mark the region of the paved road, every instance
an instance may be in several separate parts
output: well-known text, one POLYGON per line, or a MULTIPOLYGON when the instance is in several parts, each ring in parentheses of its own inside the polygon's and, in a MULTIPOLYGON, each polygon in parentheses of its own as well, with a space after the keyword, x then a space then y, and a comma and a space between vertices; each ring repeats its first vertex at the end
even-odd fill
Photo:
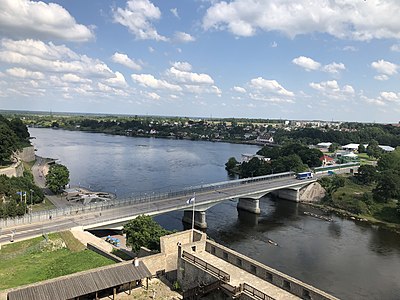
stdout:
MULTIPOLYGON (((79 212, 74 215, 68 215, 50 219, 44 222, 40 222, 12 227, 3 229, 0 235, 0 243, 2 244, 10 242, 12 235, 15 241, 26 239, 46 233, 66 230, 77 226, 90 227, 94 224, 114 224, 116 219, 123 221, 138 215, 145 214, 155 215, 176 210, 191 209, 191 205, 187 205, 186 202, 193 194, 188 194, 169 198, 143 202, 128 206, 122 202, 118 205, 105 209, 98 208, 98 211, 91 211, 79 212)), ((216 187, 211 190, 200 192, 196 192, 196 206, 206 206, 230 199, 240 197, 248 196, 254 194, 265 193, 280 188, 293 186, 316 180, 312 179, 299 181, 293 177, 281 178, 266 181, 258 181, 234 186, 220 187, 216 187)))

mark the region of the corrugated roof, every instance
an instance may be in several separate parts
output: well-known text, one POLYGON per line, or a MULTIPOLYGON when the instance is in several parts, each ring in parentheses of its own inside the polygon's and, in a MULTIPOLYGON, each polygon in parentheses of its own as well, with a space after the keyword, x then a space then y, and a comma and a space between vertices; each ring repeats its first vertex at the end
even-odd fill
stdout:
POLYGON ((35 284, 23 288, 17 289, 8 293, 8 300, 46 300, 71 299, 98 291, 117 286, 122 284, 152 276, 150 272, 142 262, 139 262, 139 266, 135 267, 132 262, 129 262, 100 268, 75 274, 65 276, 35 284))

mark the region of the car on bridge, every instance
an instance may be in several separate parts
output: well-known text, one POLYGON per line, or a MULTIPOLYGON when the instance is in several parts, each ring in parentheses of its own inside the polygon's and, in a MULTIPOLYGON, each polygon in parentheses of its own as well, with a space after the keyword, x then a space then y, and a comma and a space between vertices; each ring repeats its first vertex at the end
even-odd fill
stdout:
POLYGON ((311 172, 303 172, 301 173, 297 173, 296 178, 300 180, 313 178, 313 173, 311 172))

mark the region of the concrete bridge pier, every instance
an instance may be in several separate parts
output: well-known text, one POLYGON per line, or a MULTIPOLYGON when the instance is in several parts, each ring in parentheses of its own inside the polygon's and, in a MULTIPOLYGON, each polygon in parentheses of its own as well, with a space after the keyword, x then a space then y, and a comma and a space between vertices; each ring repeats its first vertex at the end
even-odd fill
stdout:
POLYGON ((243 210, 252 213, 256 214, 260 214, 259 199, 247 198, 239 198, 238 204, 237 205, 237 209, 239 210, 243 210))
MULTIPOLYGON (((197 228, 201 229, 205 229, 207 228, 206 215, 206 211, 195 211, 194 215, 195 219, 194 226, 197 228)), ((182 221, 185 223, 190 224, 191 226, 192 222, 193 210, 184 210, 184 213, 182 221)))
POLYGON ((298 189, 285 189, 277 190, 271 193, 279 198, 291 201, 298 202, 300 201, 300 188, 298 189))

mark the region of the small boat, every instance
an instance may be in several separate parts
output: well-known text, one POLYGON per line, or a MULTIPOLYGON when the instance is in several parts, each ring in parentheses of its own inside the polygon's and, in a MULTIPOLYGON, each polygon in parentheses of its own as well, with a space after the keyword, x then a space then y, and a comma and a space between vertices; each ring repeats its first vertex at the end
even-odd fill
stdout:
POLYGON ((278 243, 270 239, 268 239, 268 243, 269 243, 275 246, 278 246, 278 243))

